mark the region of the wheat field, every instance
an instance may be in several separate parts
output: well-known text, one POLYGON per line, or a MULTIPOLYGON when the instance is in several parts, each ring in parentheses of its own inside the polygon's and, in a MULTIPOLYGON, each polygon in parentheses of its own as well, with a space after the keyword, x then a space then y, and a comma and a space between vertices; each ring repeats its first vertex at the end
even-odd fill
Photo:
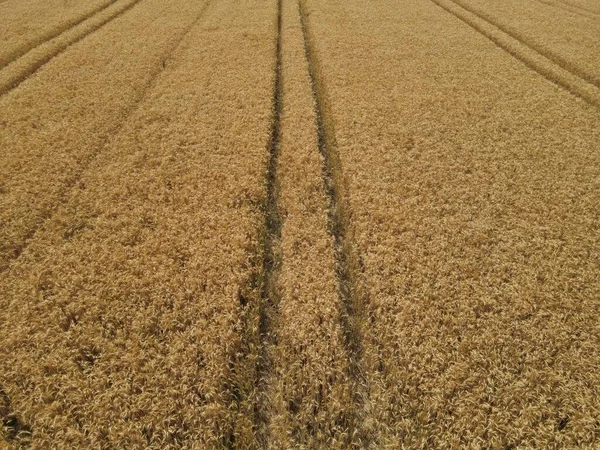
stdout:
POLYGON ((600 2, 594 0, 141 0, 0 0, 0 449, 600 449, 600 2))

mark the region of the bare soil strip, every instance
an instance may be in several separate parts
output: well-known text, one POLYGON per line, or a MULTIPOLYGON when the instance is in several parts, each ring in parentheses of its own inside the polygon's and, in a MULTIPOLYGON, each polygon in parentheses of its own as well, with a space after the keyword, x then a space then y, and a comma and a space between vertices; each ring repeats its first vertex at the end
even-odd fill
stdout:
POLYGON ((600 74, 592 72, 582 67, 578 64, 566 58, 549 48, 542 45, 535 39, 531 38, 521 31, 512 26, 507 25, 493 15, 481 8, 469 5, 467 1, 461 0, 447 0, 453 2, 461 8, 476 16, 480 19, 487 22, 508 35, 522 44, 529 47, 554 63, 563 69, 570 72, 579 77, 584 81, 600 89, 600 74))
POLYGON ((33 39, 26 41, 26 44, 16 49, 9 55, 0 61, 0 70, 12 62, 43 43, 55 38, 61 34, 76 26, 107 8, 118 0, 109 0, 98 5, 98 6, 82 16, 76 17, 69 20, 50 30, 46 33, 33 39))
POLYGON ((460 6, 457 2, 449 0, 430 0, 471 27, 489 39, 501 48, 550 81, 562 87, 574 95, 584 100, 595 107, 600 108, 600 89, 594 84, 588 82, 574 73, 562 67, 545 55, 541 54, 518 38, 502 30, 495 24, 460 6))
POLYGON ((31 426, 34 448, 244 448, 243 436, 228 436, 238 413, 233 407, 227 387, 235 384, 229 358, 235 348, 240 349, 245 282, 253 274, 253 255, 260 254, 260 234, 264 226, 264 181, 271 116, 274 3, 226 1, 212 2, 202 20, 188 35, 148 95, 86 173, 53 218, 46 223, 17 262, 0 277, 0 364, 0 385, 10 398, 10 413, 31 426))
POLYGON ((362 368, 362 325, 366 299, 359 278, 359 261, 351 242, 350 217, 344 191, 344 177, 335 141, 333 122, 329 119, 325 98, 325 89, 320 78, 319 66, 309 25, 309 18, 302 0, 298 0, 306 57, 308 64, 315 107, 317 126, 318 148, 323 158, 322 174, 328 205, 327 209, 329 230, 334 242, 335 269, 341 306, 340 320, 344 336, 344 341, 350 364, 350 377, 354 383, 353 401, 358 405, 361 423, 354 432, 361 448, 369 448, 371 437, 364 426, 368 410, 368 395, 369 389, 362 368))
POLYGON ((0 236, 0 273, 22 253, 35 233, 65 199, 67 194, 77 183, 81 175, 98 154, 103 150, 128 116, 137 108, 141 100, 151 89, 158 75, 163 71, 170 56, 190 29, 194 20, 199 20, 206 9, 208 2, 197 6, 183 2, 164 11, 161 6, 149 4, 133 20, 144 25, 145 29, 137 31, 140 41, 124 42, 123 47, 115 46, 109 50, 101 46, 104 39, 110 39, 113 33, 120 34, 123 27, 136 30, 127 20, 102 33, 74 52, 68 52, 63 59, 47 66, 44 75, 31 80, 27 87, 18 90, 0 100, 3 105, 0 115, 0 126, 4 124, 4 133, 1 137, 0 159, 5 169, 0 178, 0 188, 4 191, 1 200, 0 216, 3 226, 0 236), (165 20, 183 15, 189 17, 188 21, 182 20, 183 28, 174 28, 168 33, 157 35, 152 23, 161 28, 157 18, 161 15, 165 20), (65 84, 39 101, 39 91, 44 92, 47 83, 65 72, 70 71, 65 84), (79 75, 76 69, 69 67, 73 60, 77 66, 80 58, 85 60, 92 70, 79 75), (142 75, 132 80, 124 71, 128 67, 138 67, 143 70, 142 75), (115 65, 97 74, 93 64, 106 67, 107 59, 115 65), (29 105, 33 98, 38 98, 40 106, 33 111, 29 105), (145 48, 145 53, 138 52, 134 58, 129 55, 140 45, 145 48), (37 179, 33 186, 27 184, 28 179, 37 179), (61 119, 62 125, 53 125, 53 121, 61 119), (77 108, 66 108, 68 104, 77 104, 77 108), (52 173, 57 177, 48 177, 43 174, 52 173), (69 97, 78 92, 75 101, 69 97), (56 158, 53 153, 58 152, 62 158, 56 158), (119 85, 122 90, 110 90, 119 85), (146 32, 155 34, 145 37, 146 32))
POLYGON ((17 87, 23 82, 30 77, 41 67, 66 50, 70 47, 101 28, 103 26, 127 12, 142 0, 127 0, 122 3, 114 4, 112 8, 104 9, 102 13, 99 13, 85 22, 68 29, 57 37, 38 46, 30 51, 19 59, 13 62, 0 71, 0 96, 4 95, 17 87))

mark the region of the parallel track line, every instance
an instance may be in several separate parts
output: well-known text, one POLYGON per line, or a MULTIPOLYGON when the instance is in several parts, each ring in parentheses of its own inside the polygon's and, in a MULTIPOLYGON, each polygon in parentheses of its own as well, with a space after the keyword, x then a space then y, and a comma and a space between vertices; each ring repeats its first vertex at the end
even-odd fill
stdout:
POLYGON ((111 0, 107 2, 96 7, 96 8, 84 15, 65 22, 62 26, 54 30, 53 30, 29 43, 29 45, 14 52, 7 60, 0 62, 0 70, 37 47, 57 37, 96 15, 116 2, 118 0, 111 0))
POLYGON ((268 387, 268 378, 272 370, 273 364, 270 347, 277 344, 276 333, 279 305, 277 286, 277 277, 279 270, 279 260, 277 248, 281 237, 282 224, 278 209, 278 180, 277 169, 280 150, 280 127, 282 103, 282 71, 281 67, 282 51, 281 47, 282 25, 282 0, 277 0, 277 26, 276 59, 273 96, 273 119, 271 131, 267 172, 267 185, 265 211, 265 232, 263 254, 263 279, 261 302, 259 308, 259 332, 260 352, 258 360, 257 378, 255 384, 258 392, 254 420, 258 442, 262 448, 267 448, 269 439, 269 405, 267 393, 268 387))
POLYGON ((117 135, 127 122, 127 118, 131 117, 143 102, 151 91, 161 73, 168 67, 167 63, 194 26, 197 24, 204 14, 212 0, 206 0, 206 2, 195 19, 181 34, 176 40, 166 54, 164 64, 157 67, 151 75, 149 80, 138 99, 129 107, 125 113, 125 118, 117 128, 111 134, 98 144, 97 148, 92 152, 80 166, 79 169, 59 193, 59 200, 50 211, 46 211, 42 220, 37 223, 23 238, 24 244, 19 247, 4 266, 0 266, 0 273, 9 269, 27 248, 37 233, 47 221, 51 220, 58 208, 67 201, 69 192, 73 189, 94 160, 98 157, 113 135, 117 135))
POLYGON ((277 345, 277 331, 279 319, 279 299, 277 281, 280 268, 279 242, 281 237, 282 223, 278 209, 278 176, 277 171, 280 149, 282 94, 281 44, 282 38, 282 0, 277 0, 274 79, 273 83, 272 118, 268 144, 268 152, 265 181, 266 192, 263 206, 264 218, 261 235, 261 245, 253 259, 255 271, 242 290, 240 301, 242 308, 240 343, 232 352, 229 370, 231 379, 226 387, 230 401, 235 410, 230 428, 226 433, 223 444, 227 449, 242 448, 269 448, 270 434, 270 420, 269 381, 273 371, 272 347, 277 345), (248 435, 247 426, 252 427, 252 436, 248 435))
POLYGON ((23 82, 29 78, 43 66, 72 46, 100 29, 100 28, 121 16, 132 8, 142 0, 132 0, 106 16, 100 18, 97 16, 91 18, 92 24, 85 22, 81 24, 81 30, 77 30, 78 27, 73 27, 52 40, 45 42, 5 67, 0 74, 0 96, 5 95, 16 88, 23 82), (75 35, 68 37, 64 36, 70 32, 75 35), (49 50, 43 49, 47 45, 52 47, 49 50))
POLYGON ((558 2, 572 7, 589 13, 595 16, 600 16, 600 11, 587 8, 587 7, 576 5, 568 1, 562 0, 555 0, 558 2))
POLYGON ((568 11, 572 13, 591 20, 598 19, 600 15, 587 10, 581 9, 572 5, 563 2, 544 0, 536 0, 540 3, 559 9, 564 11, 568 11))
POLYGON ((455 4, 459 7, 472 14, 495 27, 507 35, 538 53, 563 69, 570 72, 584 81, 595 86, 596 88, 600 88, 600 78, 596 74, 590 73, 562 57, 547 49, 542 46, 533 39, 526 36, 519 32, 504 25, 491 15, 478 10, 465 4, 464 0, 448 0, 455 4))
POLYGON ((517 38, 499 28, 494 24, 462 7, 456 2, 449 0, 430 0, 435 4, 460 20, 491 41, 497 46, 551 82, 557 85, 596 108, 600 108, 600 89, 568 70, 561 67, 546 56, 538 52, 517 38))
POLYGON ((374 437, 363 427, 368 415, 368 391, 367 380, 362 366, 363 348, 361 324, 365 306, 365 298, 358 281, 358 260, 352 243, 348 213, 349 209, 343 191, 343 175, 337 147, 335 142, 332 122, 328 115, 314 47, 313 38, 310 34, 308 16, 303 0, 298 0, 298 4, 304 41, 305 54, 309 71, 317 124, 318 149, 323 158, 322 169, 323 186, 326 194, 329 232, 333 241, 335 269, 340 307, 340 323, 342 330, 344 346, 349 360, 349 377, 353 384, 353 400, 359 412, 356 429, 351 431, 356 440, 353 444, 358 448, 370 448, 374 437))

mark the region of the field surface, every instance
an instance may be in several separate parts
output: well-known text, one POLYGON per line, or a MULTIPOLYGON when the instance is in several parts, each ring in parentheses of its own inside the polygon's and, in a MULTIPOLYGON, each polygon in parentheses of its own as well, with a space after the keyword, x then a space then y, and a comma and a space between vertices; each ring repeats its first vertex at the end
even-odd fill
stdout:
POLYGON ((80 0, 0 0, 0 449, 600 449, 600 2, 591 0, 80 0))

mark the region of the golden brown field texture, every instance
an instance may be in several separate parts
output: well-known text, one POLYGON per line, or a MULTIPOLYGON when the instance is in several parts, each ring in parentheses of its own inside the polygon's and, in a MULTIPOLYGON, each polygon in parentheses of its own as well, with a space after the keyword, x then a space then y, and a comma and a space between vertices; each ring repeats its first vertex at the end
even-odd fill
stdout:
POLYGON ((591 0, 373 0, 0 0, 0 449, 600 449, 600 4, 591 0))

